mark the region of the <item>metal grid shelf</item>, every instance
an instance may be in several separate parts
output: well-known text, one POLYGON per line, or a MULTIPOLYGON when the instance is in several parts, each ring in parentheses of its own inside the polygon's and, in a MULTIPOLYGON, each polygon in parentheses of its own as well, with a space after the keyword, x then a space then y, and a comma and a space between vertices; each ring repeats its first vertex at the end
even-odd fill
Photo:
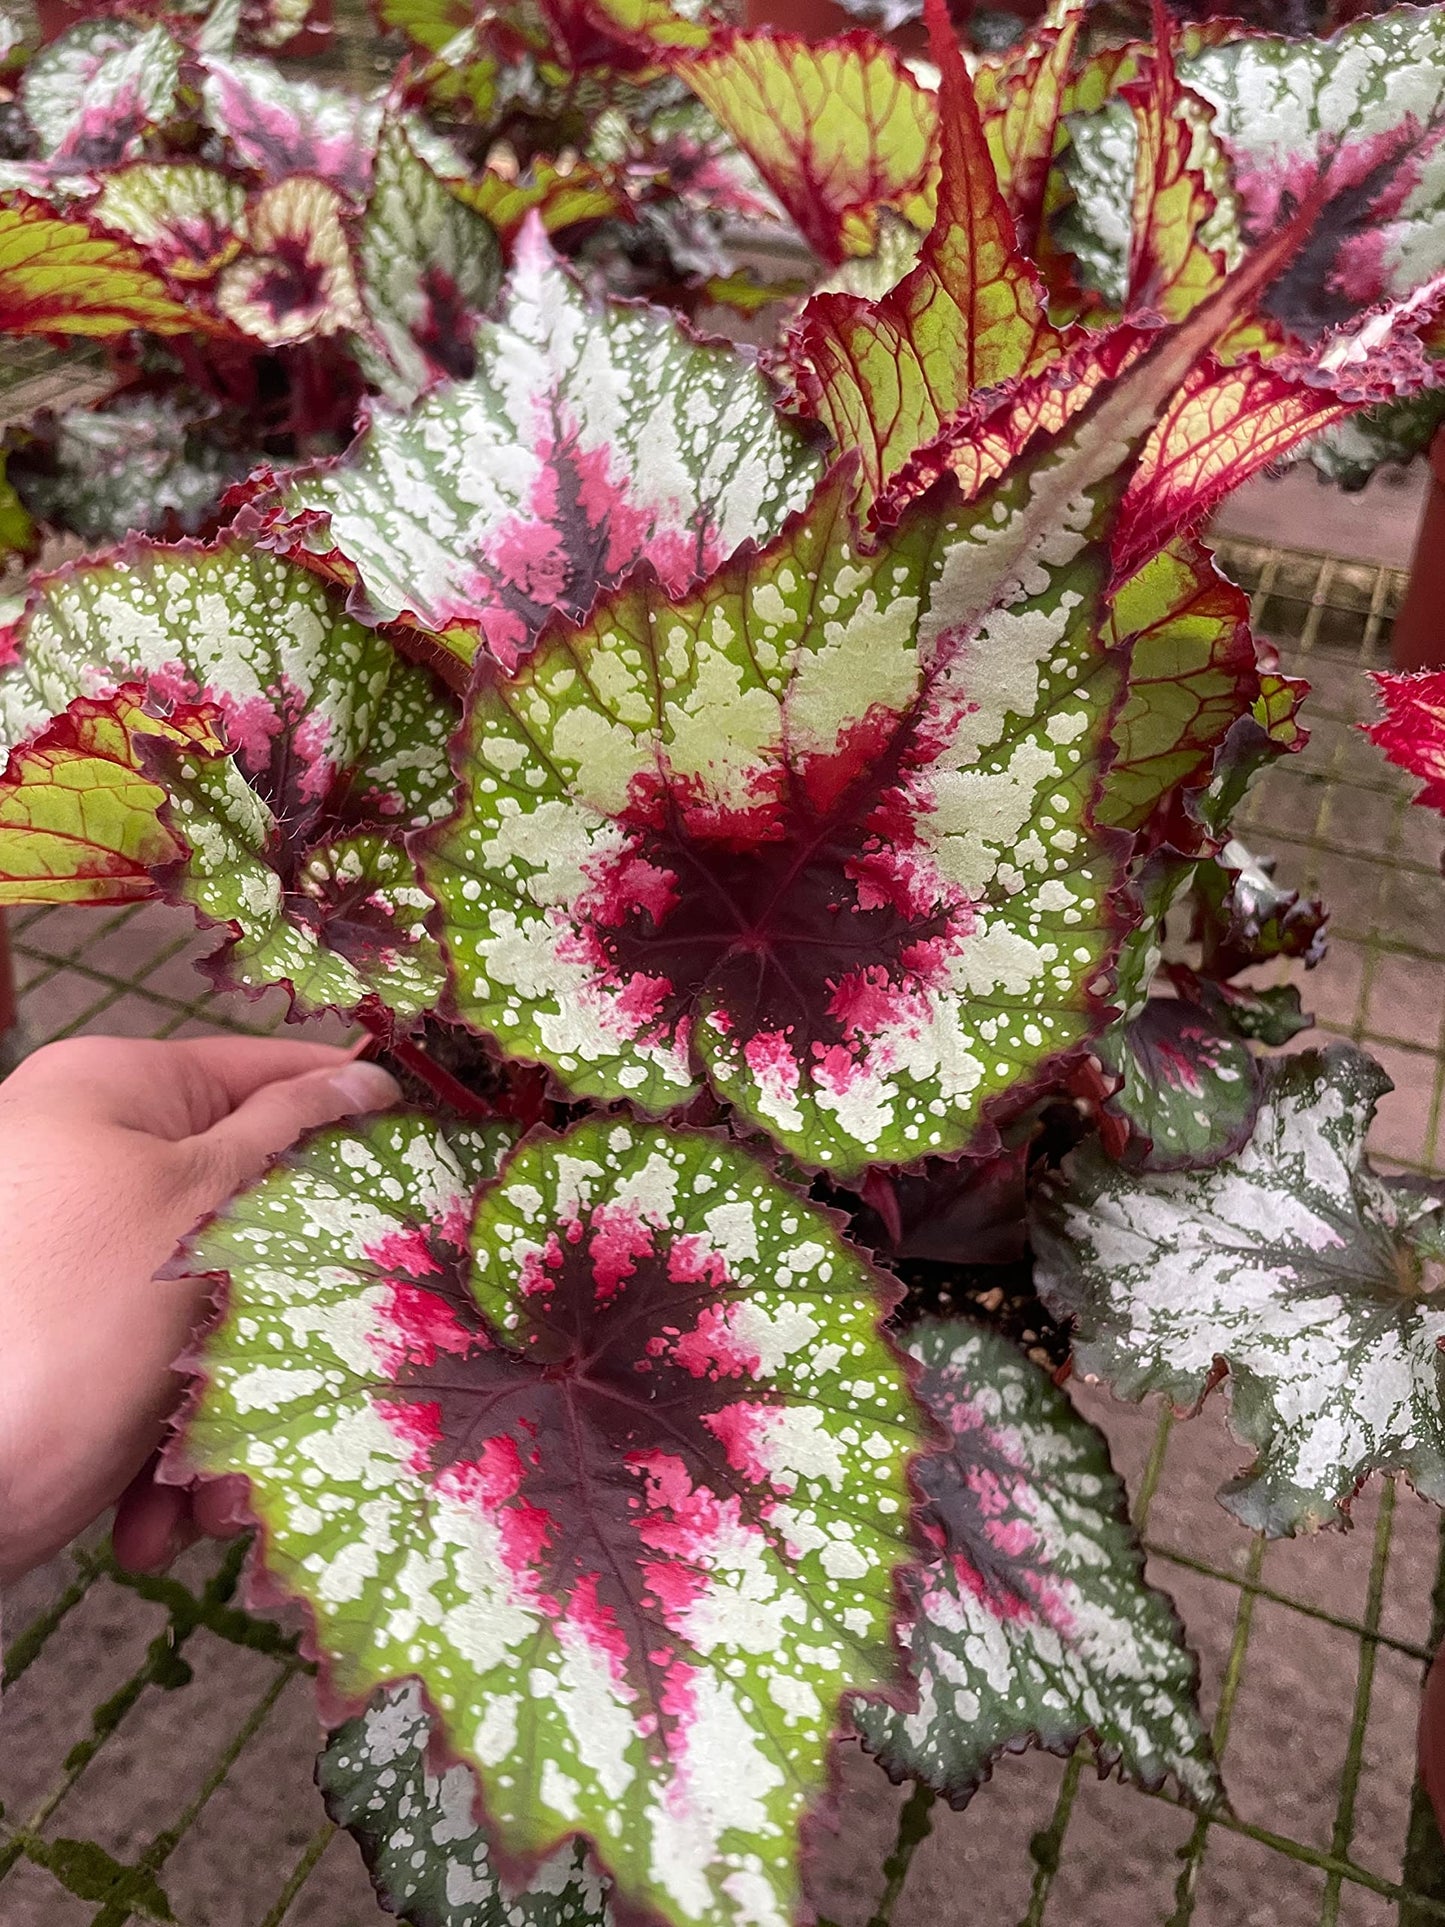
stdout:
MULTIPOLYGON (((845 1782, 843 1832, 822 1853, 814 1882, 820 1912, 842 1927, 1121 1927, 1166 1922, 1172 1927, 1365 1927, 1445 1921, 1445 1864, 1406 1767, 1418 1676, 1442 1627, 1431 1600, 1441 1542, 1438 1514, 1389 1482, 1361 1500, 1356 1534, 1272 1547, 1244 1535, 1207 1497, 1240 1455, 1208 1414, 1184 1426, 1080 1393, 1087 1410, 1108 1428, 1150 1550, 1152 1577, 1175 1593, 1204 1661, 1204 1692, 1235 1806, 1196 1817, 1167 1795, 1093 1786, 1088 1757, 1011 1759, 962 1815, 892 1794, 869 1763, 845 1782), (1284 1733, 1306 1752, 1277 1761, 1268 1736, 1284 1733)), ((119 1574, 102 1544, 88 1544, 25 1584, 9 1609, 7 1740, 0 1750, 0 1916, 8 1927, 121 1927, 129 1920, 211 1927, 367 1927, 380 1922, 349 1843, 335 1840, 309 1782, 308 1670, 290 1629, 248 1616, 234 1604, 241 1549, 195 1549, 161 1580, 119 1574)), ((1280 856, 1282 875, 1335 905, 1333 955, 1304 985, 1322 1029, 1360 1041, 1383 1059, 1400 1089, 1382 1110, 1375 1155, 1401 1169, 1439 1170, 1445 1074, 1445 890, 1437 866, 1444 831, 1352 726, 1373 709, 1365 668, 1384 664, 1402 574, 1230 540, 1220 560, 1252 594, 1257 627, 1280 646, 1282 668, 1311 678, 1311 746, 1269 773, 1251 799, 1241 833, 1280 856)), ((150 906, 117 914, 50 909, 11 918, 23 1019, 35 1041, 86 1030, 160 1036, 212 1028, 273 1029, 282 1009, 203 994, 189 966, 199 941, 176 914, 150 906)))

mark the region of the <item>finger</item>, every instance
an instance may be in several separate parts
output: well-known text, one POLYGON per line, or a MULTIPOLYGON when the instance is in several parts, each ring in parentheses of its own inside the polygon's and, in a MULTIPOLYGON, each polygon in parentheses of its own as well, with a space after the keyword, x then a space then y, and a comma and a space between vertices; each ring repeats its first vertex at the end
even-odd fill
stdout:
POLYGON ((4 1095, 14 1101, 44 1099, 44 1109, 53 1113, 83 1112, 88 1121, 113 1124, 175 1141, 206 1130, 265 1084, 348 1062, 350 1052, 322 1044, 235 1036, 165 1042, 103 1037, 67 1039, 32 1053, 5 1082, 4 1095))
POLYGON ((320 1072, 339 1070, 354 1057, 354 1049, 297 1040, 218 1035, 182 1041, 171 1047, 184 1054, 184 1069, 202 1080, 211 1096, 212 1112, 195 1126, 196 1131, 207 1129, 267 1085, 320 1072))
POLYGON ((347 1060, 340 1067, 263 1085, 220 1122, 190 1141, 197 1155, 199 1183, 196 1200, 198 1211, 212 1210, 241 1185, 258 1176, 272 1156, 293 1144, 306 1130, 351 1115, 383 1109, 398 1101, 401 1092, 395 1080, 378 1065, 347 1060))

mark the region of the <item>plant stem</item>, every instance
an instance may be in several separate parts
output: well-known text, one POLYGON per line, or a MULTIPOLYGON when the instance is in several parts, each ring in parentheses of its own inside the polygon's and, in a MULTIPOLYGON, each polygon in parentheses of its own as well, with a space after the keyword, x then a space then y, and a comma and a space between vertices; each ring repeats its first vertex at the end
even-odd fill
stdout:
POLYGON ((486 1099, 479 1097, 449 1071, 434 1061, 420 1044, 409 1038, 388 1036, 389 1020, 370 1014, 364 1005, 357 1013, 359 1021, 398 1064, 422 1081, 441 1102, 464 1117, 474 1120, 488 1119, 495 1115, 494 1108, 486 1099))

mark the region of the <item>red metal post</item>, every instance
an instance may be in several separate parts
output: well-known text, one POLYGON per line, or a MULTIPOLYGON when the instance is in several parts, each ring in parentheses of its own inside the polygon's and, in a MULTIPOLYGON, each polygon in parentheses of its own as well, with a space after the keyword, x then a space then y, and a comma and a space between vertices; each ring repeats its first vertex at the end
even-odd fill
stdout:
POLYGON ((1436 433, 1429 455, 1432 477, 1419 531, 1404 600, 1393 627, 1391 659, 1395 670, 1414 671, 1445 668, 1445 430, 1436 433))
POLYGON ((17 1019, 17 1006, 12 963, 9 951, 4 912, 0 910, 0 1040, 14 1027, 17 1019))

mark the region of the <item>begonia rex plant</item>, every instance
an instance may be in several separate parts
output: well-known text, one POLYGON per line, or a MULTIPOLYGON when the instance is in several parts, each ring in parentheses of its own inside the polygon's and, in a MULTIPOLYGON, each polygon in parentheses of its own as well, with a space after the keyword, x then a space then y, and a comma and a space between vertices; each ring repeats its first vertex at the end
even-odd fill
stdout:
MULTIPOLYGON (((924 231, 915 262, 880 295, 834 287, 804 304, 776 372, 661 309, 598 299, 526 224, 500 298, 465 340, 468 367, 370 420, 345 458, 254 477, 229 529, 209 544, 136 541, 36 580, 0 669, 0 903, 170 900, 220 931, 212 978, 358 1018, 409 1083, 404 1107, 311 1135, 195 1235, 175 1262, 219 1280, 169 1475, 237 1480, 265 1584, 307 1606, 332 1736, 319 1777, 391 1905, 418 1923, 774 1927, 805 1914, 804 1826, 826 1822, 837 1745, 859 1741, 890 1774, 962 1804, 1004 1749, 1091 1741, 1100 1764, 1200 1803, 1220 1795, 1176 1618, 1150 1586, 1105 1445, 1061 1390, 1069 1352, 1123 1393, 1196 1401, 1226 1373, 1235 1425, 1259 1456, 1226 1500, 1248 1522, 1286 1533, 1336 1517, 1375 1468, 1445 1498, 1437 1350, 1444 1196, 1371 1173, 1361 1147, 1382 1074, 1347 1050, 1258 1060, 1306 1025, 1293 987, 1258 988, 1253 965, 1319 955, 1323 912, 1277 887, 1229 826, 1254 773, 1302 742, 1301 686, 1273 670, 1199 532, 1222 495, 1326 423, 1432 386, 1445 199, 1429 166, 1445 117, 1433 80, 1394 119, 1354 41, 1311 50, 1342 124, 1293 123, 1272 225, 1225 240, 1214 211, 1246 184, 1169 31, 1127 49, 1131 232, 1117 313, 1083 313, 1046 218, 1063 116, 1100 78, 1074 10, 973 80, 935 7, 936 95, 866 33, 820 44, 688 23, 657 3, 624 21, 727 128, 829 266, 868 256, 897 220, 924 231)), ((1426 14, 1374 26, 1438 76, 1426 14)))

